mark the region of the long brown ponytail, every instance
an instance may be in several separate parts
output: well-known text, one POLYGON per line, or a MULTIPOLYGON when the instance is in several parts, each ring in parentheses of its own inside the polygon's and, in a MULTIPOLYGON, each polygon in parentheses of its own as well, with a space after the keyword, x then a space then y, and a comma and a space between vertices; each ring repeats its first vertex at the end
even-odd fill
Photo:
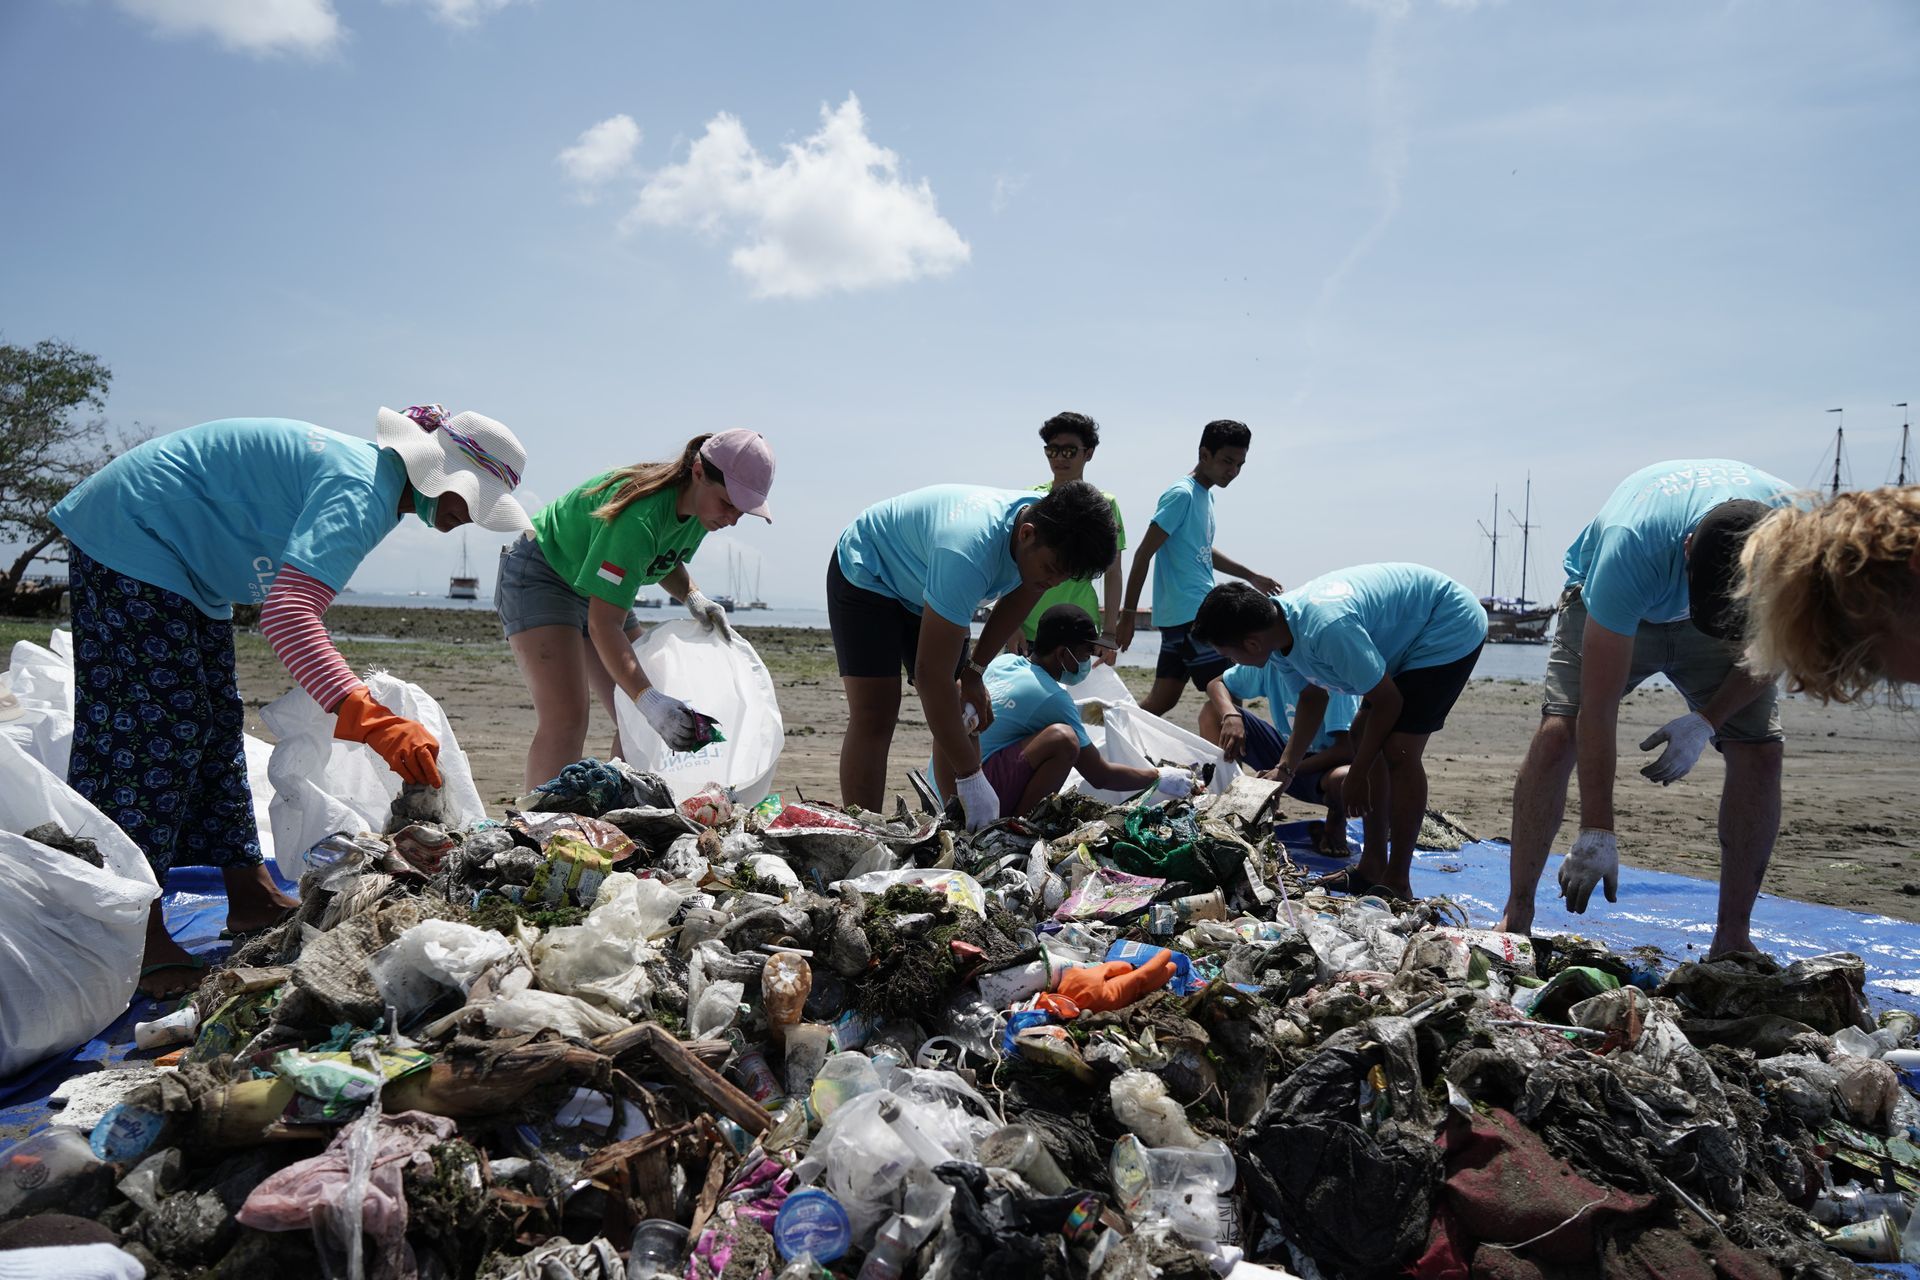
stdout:
POLYGON ((695 457, 710 435, 703 434, 689 440, 678 457, 672 460, 637 464, 616 470, 586 493, 590 496, 613 490, 612 495, 592 512, 596 518, 611 522, 633 503, 669 487, 683 488, 691 482, 695 457))

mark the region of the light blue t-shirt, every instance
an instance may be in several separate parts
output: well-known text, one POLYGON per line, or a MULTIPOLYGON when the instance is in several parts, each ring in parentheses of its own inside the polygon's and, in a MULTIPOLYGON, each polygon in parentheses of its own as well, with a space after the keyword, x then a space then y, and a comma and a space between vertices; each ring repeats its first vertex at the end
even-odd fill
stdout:
POLYGON ((1594 621, 1615 634, 1633 635, 1641 622, 1668 623, 1687 619, 1690 605, 1686 576, 1685 539, 1712 508, 1730 500, 1749 499, 1777 507, 1788 505, 1793 485, 1747 464, 1723 458, 1661 462, 1633 474, 1618 486, 1597 515, 1569 547, 1564 563, 1569 583, 1581 584, 1585 607, 1594 621))
POLYGON ((1152 616, 1155 626, 1162 628, 1189 624, 1215 581, 1212 555, 1215 530, 1213 491, 1189 474, 1168 488, 1161 495, 1152 520, 1168 537, 1155 556, 1152 616))
POLYGON ((981 735, 980 753, 983 760, 997 751, 1020 742, 1053 724, 1071 725, 1082 748, 1092 744, 1070 692, 1045 670, 1022 656, 1002 654, 989 663, 983 679, 993 709, 993 721, 981 735))
POLYGON ((1042 494, 951 483, 927 487, 867 507, 840 536, 837 553, 841 572, 852 585, 893 598, 917 614, 928 606, 939 616, 963 628, 970 625, 976 607, 1016 589, 1022 580, 1010 549, 1010 537, 1020 512, 1041 499, 1042 494))
POLYGON ((362 560, 398 524, 398 505, 408 477, 400 457, 366 440, 287 419, 228 419, 186 428, 145 442, 113 460, 68 495, 51 513, 52 522, 86 555, 127 576, 179 593, 210 618, 229 618, 232 604, 263 602, 281 565, 291 565, 339 591, 362 560))
MULTIPOLYGON (((1229 692, 1239 699, 1265 698, 1268 702, 1270 718, 1285 736, 1291 737, 1300 695, 1308 683, 1283 660, 1270 660, 1266 665, 1257 667, 1238 665, 1230 667, 1221 677, 1229 692)), ((1318 752, 1334 746, 1334 733, 1350 730, 1361 699, 1346 693, 1330 692, 1320 729, 1311 745, 1311 751, 1318 752)))
POLYGON ((1411 563, 1385 563, 1352 567, 1323 575, 1274 598, 1293 635, 1292 650, 1269 661, 1291 666, 1305 680, 1335 693, 1365 695, 1384 677, 1410 670, 1444 665, 1465 657, 1485 641, 1488 625, 1485 609, 1469 589, 1437 570, 1411 563))

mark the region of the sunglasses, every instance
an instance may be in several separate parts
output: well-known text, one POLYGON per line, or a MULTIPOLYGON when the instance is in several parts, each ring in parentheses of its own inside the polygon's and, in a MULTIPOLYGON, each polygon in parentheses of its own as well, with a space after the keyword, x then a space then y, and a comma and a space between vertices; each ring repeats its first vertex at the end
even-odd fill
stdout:
POLYGON ((1081 453, 1082 449, 1080 445, 1044 445, 1044 453, 1049 458, 1055 458, 1063 460, 1071 460, 1075 458, 1081 453))

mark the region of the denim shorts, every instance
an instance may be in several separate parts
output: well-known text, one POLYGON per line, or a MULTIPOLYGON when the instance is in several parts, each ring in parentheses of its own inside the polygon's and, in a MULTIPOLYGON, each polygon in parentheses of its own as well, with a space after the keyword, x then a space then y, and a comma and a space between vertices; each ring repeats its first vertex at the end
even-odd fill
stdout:
MULTIPOLYGON (((547 626, 566 626, 587 632, 590 598, 581 594, 550 565, 533 534, 528 533, 501 551, 494 597, 505 635, 509 638, 526 630, 547 626)), ((635 612, 629 608, 622 626, 629 635, 643 626, 635 612)))
MULTIPOLYGON (((1666 676, 1677 687, 1691 711, 1703 708, 1740 663, 1739 645, 1716 639, 1696 630, 1688 619, 1670 623, 1641 622, 1634 635, 1631 665, 1623 695, 1656 673, 1666 676)), ((1582 642, 1588 614, 1577 583, 1564 592, 1547 663, 1543 715, 1571 717, 1577 715, 1581 699, 1582 642)), ((1754 700, 1725 720, 1715 742, 1776 743, 1785 740, 1777 708, 1777 686, 1768 686, 1754 700)))

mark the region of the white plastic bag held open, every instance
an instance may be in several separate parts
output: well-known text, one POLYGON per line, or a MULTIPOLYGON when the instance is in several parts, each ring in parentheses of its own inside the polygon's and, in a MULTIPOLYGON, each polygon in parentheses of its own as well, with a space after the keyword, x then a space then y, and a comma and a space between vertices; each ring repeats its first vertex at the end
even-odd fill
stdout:
POLYGON ((0 735, 0 1077, 8 1076, 44 1057, 83 1044, 124 1012, 137 984, 149 907, 160 892, 149 864, 133 841, 117 826, 12 741, 0 735), (68 853, 43 846, 16 833, 53 820, 72 834, 95 840, 105 865, 98 869, 68 853))
MULTIPOLYGON (((298 686, 260 710, 262 720, 277 738, 266 768, 274 792, 269 807, 275 861, 283 878, 296 881, 307 868, 305 856, 314 846, 336 832, 384 831, 392 802, 400 793, 401 779, 370 746, 334 739, 335 718, 298 686)), ((394 712, 419 722, 438 739, 445 807, 450 823, 463 827, 486 816, 467 758, 459 746, 444 710, 423 688, 377 671, 365 679, 373 699, 394 712)))
POLYGON ((637 659, 657 687, 718 721, 726 740, 691 753, 671 751, 649 725, 633 701, 617 690, 618 725, 623 751, 630 764, 660 775, 679 800, 716 781, 727 787, 736 804, 754 805, 770 791, 785 732, 772 679, 754 648, 736 633, 730 642, 689 618, 658 625, 633 645, 637 659))

